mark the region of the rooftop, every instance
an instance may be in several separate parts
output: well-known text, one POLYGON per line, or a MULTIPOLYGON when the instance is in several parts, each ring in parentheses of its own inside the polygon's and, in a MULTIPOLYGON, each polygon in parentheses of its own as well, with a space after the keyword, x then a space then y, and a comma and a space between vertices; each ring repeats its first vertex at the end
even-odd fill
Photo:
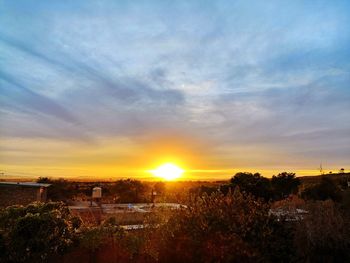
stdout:
POLYGON ((39 183, 31 182, 0 182, 0 186, 8 185, 13 186, 17 186, 34 187, 48 187, 52 184, 39 183))

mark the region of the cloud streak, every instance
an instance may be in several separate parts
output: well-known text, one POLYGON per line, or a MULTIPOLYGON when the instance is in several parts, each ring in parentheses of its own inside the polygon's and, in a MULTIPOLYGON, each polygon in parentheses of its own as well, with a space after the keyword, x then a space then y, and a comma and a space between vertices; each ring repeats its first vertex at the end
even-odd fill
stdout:
POLYGON ((199 139, 212 145, 207 156, 217 155, 215 169, 229 169, 242 163, 246 166, 251 155, 251 164, 257 167, 265 167, 268 161, 264 155, 283 156, 282 163, 297 163, 301 169, 317 166, 321 159, 330 159, 332 166, 344 165, 349 158, 350 102, 350 65, 348 61, 350 54, 350 16, 347 11, 350 7, 346 1, 327 2, 323 1, 310 2, 296 1, 288 3, 251 1, 218 1, 212 2, 190 1, 135 3, 131 2, 87 1, 64 2, 27 1, 26 3, 2 2, 0 8, 3 12, 0 18, 0 117, 2 121, 0 137, 9 138, 50 138, 56 140, 84 141, 94 143, 105 138, 126 138, 136 145, 159 134, 176 134, 199 139), (244 150, 247 159, 237 156, 244 150))

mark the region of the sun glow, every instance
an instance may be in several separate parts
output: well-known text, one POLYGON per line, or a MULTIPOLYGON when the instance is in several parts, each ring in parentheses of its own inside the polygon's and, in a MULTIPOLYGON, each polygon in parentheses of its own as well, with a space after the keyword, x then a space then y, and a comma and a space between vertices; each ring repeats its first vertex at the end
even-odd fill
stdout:
POLYGON ((160 166, 156 169, 151 171, 151 173, 157 177, 159 177, 169 181, 177 179, 184 173, 184 170, 179 167, 175 165, 170 163, 167 163, 160 166))

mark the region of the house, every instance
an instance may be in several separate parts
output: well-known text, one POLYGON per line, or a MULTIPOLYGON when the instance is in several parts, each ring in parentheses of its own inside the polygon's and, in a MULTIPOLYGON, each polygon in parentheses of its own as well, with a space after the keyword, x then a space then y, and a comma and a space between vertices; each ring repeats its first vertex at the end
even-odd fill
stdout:
POLYGON ((51 184, 38 183, 28 182, 0 182, 0 207, 5 207, 13 205, 26 205, 35 201, 40 202, 46 202, 47 196, 47 189, 51 184))

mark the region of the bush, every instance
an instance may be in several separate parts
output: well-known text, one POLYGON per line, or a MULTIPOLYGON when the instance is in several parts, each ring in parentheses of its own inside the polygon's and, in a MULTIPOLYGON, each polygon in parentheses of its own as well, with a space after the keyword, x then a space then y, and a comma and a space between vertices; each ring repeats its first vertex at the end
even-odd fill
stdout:
POLYGON ((19 206, 8 207, 0 211, 0 233, 2 233, 2 245, 6 251, 3 255, 4 262, 47 262, 53 256, 61 255, 74 245, 77 238, 76 231, 80 225, 80 220, 72 216, 66 206, 61 203, 49 203, 45 204, 39 203, 34 203, 25 207, 19 206))
POLYGON ((229 192, 226 196, 220 193, 215 193, 209 196, 204 194, 201 198, 196 198, 189 203, 187 207, 178 211, 174 211, 169 214, 154 222, 150 230, 149 243, 147 252, 155 257, 160 262, 246 262, 267 261, 271 260, 271 250, 267 251, 268 246, 272 250, 276 249, 268 245, 274 232, 275 225, 284 226, 269 216, 269 209, 268 205, 255 199, 252 195, 242 194, 239 190, 235 190, 233 193, 229 192))
POLYGON ((333 180, 326 177, 323 177, 320 183, 310 187, 306 188, 301 194, 303 198, 311 200, 326 200, 330 199, 337 202, 341 201, 342 198, 340 189, 339 188, 334 182, 333 180))
POLYGON ((310 203, 307 208, 309 212, 305 218, 297 223, 295 238, 295 244, 300 258, 299 260, 303 262, 350 262, 350 225, 347 219, 337 207, 337 206, 333 201, 330 200, 326 201, 321 201, 310 203))

